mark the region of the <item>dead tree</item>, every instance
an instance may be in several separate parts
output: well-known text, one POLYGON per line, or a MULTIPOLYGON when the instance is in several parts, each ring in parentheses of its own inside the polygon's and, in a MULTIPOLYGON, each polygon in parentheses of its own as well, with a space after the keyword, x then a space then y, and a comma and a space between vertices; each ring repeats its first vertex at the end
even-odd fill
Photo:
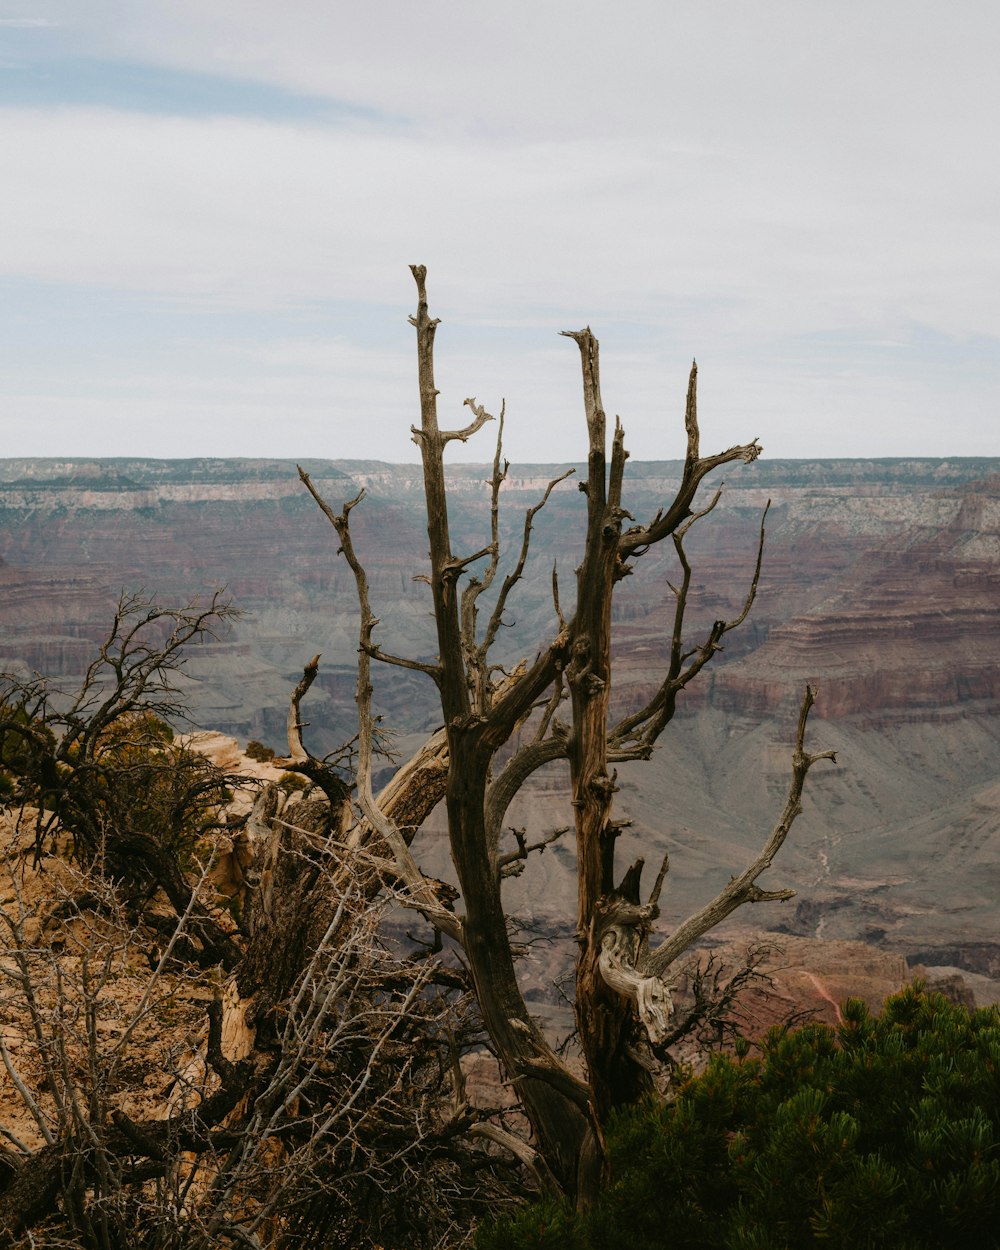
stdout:
POLYGON ((261 805, 267 843, 259 857, 238 980, 257 1010, 252 1036, 229 1037, 225 1010, 234 984, 184 958, 189 931, 211 889, 207 868, 192 884, 192 899, 162 947, 150 946, 150 928, 136 925, 111 881, 52 858, 47 874, 35 873, 17 855, 0 860, 0 1240, 3 1246, 156 1250, 408 1247, 459 1246, 482 1209, 504 1209, 525 1192, 519 1169, 499 1146, 520 1146, 502 1120, 470 1108, 462 1095, 460 1055, 478 1036, 477 1019, 433 960, 406 961, 384 948, 378 928, 391 891, 374 903, 366 896, 367 856, 331 843, 320 804, 291 803, 279 810, 274 793, 261 805))
MULTIPOLYGON (((0 672, 0 793, 6 790, 8 803, 32 814, 35 866, 55 850, 58 839, 71 858, 112 878, 137 915, 161 888, 178 916, 185 912, 193 894, 183 866, 200 839, 225 828, 229 777, 175 737, 171 726, 188 718, 178 689, 189 646, 214 637, 236 614, 221 592, 181 608, 164 608, 145 593, 121 593, 110 628, 76 690, 66 692, 39 675, 26 680, 0 672)), ((206 964, 234 967, 240 951, 213 918, 199 908, 188 927, 188 940, 196 939, 206 964)))
POLYGON ((462 948, 487 1031, 530 1120, 536 1154, 563 1190, 585 1199, 598 1177, 603 1125, 614 1106, 630 1102, 650 1087, 643 1051, 670 1035, 669 967, 692 943, 744 903, 791 898, 791 890, 762 890, 756 880, 768 868, 800 810, 804 778, 816 759, 803 745, 812 691, 802 703, 786 806, 759 854, 713 901, 657 944, 651 940, 666 860, 645 904, 640 897, 641 859, 616 878, 614 801, 616 762, 649 758, 659 736, 674 715, 678 695, 720 649, 724 636, 744 621, 756 595, 764 531, 742 610, 733 620, 715 622, 701 640, 689 645, 683 631, 692 571, 683 546, 690 528, 714 508, 719 494, 695 511, 696 492, 708 474, 727 463, 754 461, 762 450, 756 440, 704 457, 699 446, 695 366, 691 370, 685 417, 687 445, 682 480, 676 495, 645 523, 635 522, 622 503, 626 458, 623 427, 615 421, 609 457, 596 340, 589 328, 569 334, 580 350, 588 437, 585 548, 577 573, 576 610, 564 618, 554 577, 554 634, 511 673, 489 659, 508 602, 525 566, 534 518, 561 479, 550 482, 540 502, 526 514, 520 551, 500 585, 499 496, 508 466, 501 456, 502 413, 491 481, 490 539, 478 552, 455 552, 450 539, 444 458, 449 442, 469 440, 493 417, 472 399, 466 401, 474 419, 460 430, 439 426, 434 368, 435 320, 429 315, 423 266, 414 266, 420 421, 411 432, 421 451, 438 656, 432 663, 386 652, 377 642, 365 571, 352 543, 349 516, 364 492, 335 513, 300 468, 300 476, 334 526, 356 580, 360 609, 358 822, 351 836, 357 844, 376 840, 412 905, 462 948), (536 770, 556 760, 567 761, 572 781, 578 868, 576 1012, 587 1075, 583 1082, 570 1071, 531 1018, 519 985, 500 885, 508 859, 499 847, 508 804, 536 770), (615 588, 650 548, 670 539, 680 564, 668 663, 653 698, 621 719, 611 719, 611 609, 615 588), (407 808, 405 825, 371 795, 371 660, 423 671, 436 685, 445 727, 390 785, 393 808, 407 808), (462 904, 460 915, 446 908, 417 867, 408 844, 442 790, 462 904), (408 777, 424 776, 432 764, 437 783, 408 801, 408 777), (555 713, 567 703, 572 711, 569 726, 555 713), (487 612, 482 595, 491 588, 495 597, 487 612))

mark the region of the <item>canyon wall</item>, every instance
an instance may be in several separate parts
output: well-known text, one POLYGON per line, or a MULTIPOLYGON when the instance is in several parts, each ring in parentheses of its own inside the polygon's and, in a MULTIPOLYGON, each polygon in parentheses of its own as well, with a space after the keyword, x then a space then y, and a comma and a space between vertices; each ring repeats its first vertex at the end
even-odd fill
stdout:
MULTIPOLYGON (((689 691, 653 762, 621 769, 619 809, 634 822, 623 838, 622 856, 643 850, 651 863, 669 848, 673 865, 664 913, 671 924, 741 867, 782 805, 796 705, 807 680, 820 688, 811 741, 838 750, 838 764, 814 770, 803 816, 767 884, 797 889, 795 902, 753 914, 752 925, 806 938, 862 939, 930 966, 948 965, 991 976, 1000 975, 1000 728, 1000 627, 1000 460, 762 461, 728 470, 718 507, 692 531, 691 642, 717 618, 737 614, 751 575, 761 515, 769 499, 765 560, 754 612, 714 665, 689 691)), ((301 485, 289 461, 0 460, 0 668, 47 673, 71 687, 105 634, 119 591, 143 589, 175 604, 224 586, 243 615, 226 638, 191 649, 183 690, 197 725, 281 745, 288 694, 307 658, 322 652, 321 676, 306 708, 313 744, 326 751, 352 733, 357 625, 353 581, 337 552, 336 535, 301 485)), ((333 507, 366 489, 351 519, 387 650, 432 659, 436 648, 424 572, 426 543, 417 466, 315 460, 304 465, 333 507)), ((504 662, 532 655, 553 630, 552 567, 557 565, 563 610, 572 606, 584 500, 570 477, 535 521, 535 544, 501 639, 504 662)), ((670 639, 676 562, 666 547, 643 556, 616 599, 615 702, 623 710, 651 691, 670 639)), ((572 848, 558 843, 509 890, 525 928, 558 935, 571 913, 572 848)), ((437 723, 433 694, 420 674, 380 673, 377 698, 403 749, 437 723)), ((460 465, 451 471, 453 541, 456 551, 477 551, 488 541, 487 468, 460 465)), ((518 544, 525 514, 561 466, 513 466, 503 492, 502 533, 509 552, 518 544)), ((669 500, 681 476, 679 462, 629 464, 625 504, 640 522, 669 500)), ((566 774, 555 769, 540 777, 510 819, 537 828, 569 821, 566 774)), ((446 872, 440 821, 430 829, 422 855, 434 871, 446 872)))

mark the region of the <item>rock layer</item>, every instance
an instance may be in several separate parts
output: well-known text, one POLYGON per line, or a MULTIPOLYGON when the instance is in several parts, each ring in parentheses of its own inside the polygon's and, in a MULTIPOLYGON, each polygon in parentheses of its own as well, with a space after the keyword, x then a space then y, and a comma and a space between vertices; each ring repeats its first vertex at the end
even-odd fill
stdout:
MULTIPOLYGON (((674 866, 662 923, 671 925, 742 866, 783 801, 795 708, 806 680, 821 688, 810 739, 839 751, 839 766, 813 772, 804 813, 768 884, 795 887, 797 901, 759 920, 799 937, 876 942, 893 953, 992 977, 1000 884, 996 783, 1000 773, 1000 632, 995 621, 1000 572, 1000 461, 771 462, 734 469, 715 511, 696 526, 688 543, 694 569, 687 638, 694 644, 714 620, 738 613, 752 568, 761 513, 770 498, 764 571, 752 617, 690 691, 652 764, 620 769, 619 810, 635 823, 621 838, 622 859, 643 852, 651 862, 669 848, 674 866)), ((227 639, 192 650, 183 689, 197 724, 280 747, 288 695, 306 660, 322 651, 321 673, 305 707, 315 748, 325 751, 352 734, 357 626, 354 592, 330 526, 305 493, 291 463, 278 461, 6 461, 0 461, 0 666, 48 673, 71 685, 104 635, 119 590, 144 588, 173 603, 226 586, 244 615, 227 639)), ((417 467, 317 460, 305 466, 335 508, 364 487, 369 495, 352 516, 385 649, 426 659, 436 652, 423 573, 426 542, 417 467)), ((501 635, 505 661, 531 655, 553 630, 552 565, 557 562, 563 609, 571 610, 583 501, 572 479, 557 488, 535 524, 536 545, 501 635)), ((616 600, 615 707, 630 708, 654 690, 670 636, 677 568, 669 546, 641 558, 616 600)), ((514 910, 546 934, 572 933, 572 847, 559 843, 509 889, 514 910)), ((421 674, 379 673, 379 707, 406 742, 437 724, 433 692, 421 674)), ((457 551, 477 551, 489 540, 485 466, 457 466, 452 472, 451 526, 457 551)), ((514 467, 503 490, 502 534, 509 552, 517 548, 525 514, 562 466, 514 467)), ((653 515, 679 482, 680 463, 629 464, 625 503, 639 522, 653 515)), ((557 769, 540 777, 510 818, 516 825, 561 825, 571 819, 565 775, 557 769)), ((437 825, 425 838, 424 858, 438 876, 446 870, 437 825)))

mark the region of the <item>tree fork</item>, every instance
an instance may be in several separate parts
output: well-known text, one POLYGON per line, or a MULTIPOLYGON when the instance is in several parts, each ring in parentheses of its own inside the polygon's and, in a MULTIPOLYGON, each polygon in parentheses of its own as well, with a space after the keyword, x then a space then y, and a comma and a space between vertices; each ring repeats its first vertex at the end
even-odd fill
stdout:
MULTIPOLYGON (((686 455, 679 490, 647 523, 636 523, 621 504, 626 453, 622 425, 616 418, 609 455, 600 384, 598 343, 589 328, 569 334, 580 350, 588 436, 586 547, 577 574, 577 607, 568 621, 563 615, 553 574, 557 631, 535 656, 506 673, 488 660, 510 590, 522 575, 534 509, 528 515, 518 562, 504 581, 481 639, 477 636, 477 598, 493 581, 499 561, 498 499, 506 471, 498 441, 491 484, 490 543, 471 555, 455 556, 450 545, 444 451, 450 440, 467 440, 492 418, 483 406, 467 399, 475 420, 450 432, 439 427, 433 353, 437 321, 429 315, 424 266, 411 266, 417 289, 416 329, 421 423, 412 431, 422 456, 432 595, 439 653, 435 664, 388 655, 374 644, 363 571, 356 570, 363 624, 359 669, 359 709, 369 705, 368 661, 377 660, 426 672, 437 684, 444 722, 435 741, 424 746, 427 768, 402 767, 386 791, 417 826, 426 814, 425 797, 444 790, 451 852, 466 915, 445 917, 428 907, 421 875, 400 836, 387 839, 415 906, 461 945, 477 994, 481 1015, 506 1077, 520 1091, 538 1154, 563 1191, 586 1201, 600 1178, 602 1125, 616 1106, 634 1101, 650 1087, 648 1067, 637 1054, 643 1030, 653 1043, 677 1040, 663 973, 694 940, 743 903, 787 897, 787 891, 764 891, 755 882, 779 848, 800 808, 801 785, 812 762, 802 744, 807 706, 803 709, 787 807, 757 859, 714 901, 651 951, 649 939, 667 866, 665 858, 647 905, 639 902, 640 862, 630 868, 616 889, 615 876, 614 761, 647 758, 673 715, 678 693, 717 654, 724 634, 744 621, 756 593, 761 550, 742 612, 732 621, 716 622, 706 639, 692 647, 682 638, 690 570, 683 548, 684 535, 716 505, 694 512, 696 491, 710 472, 733 461, 752 462, 762 451, 757 440, 703 458, 699 444, 695 365, 691 369, 685 409, 686 455), (577 1021, 587 1067, 586 1087, 568 1071, 533 1024, 517 980, 500 885, 506 860, 499 847, 503 817, 514 795, 537 768, 561 758, 569 761, 577 847, 577 1021), (609 729, 613 592, 636 558, 671 536, 685 577, 677 589, 668 666, 654 697, 609 729), (496 775, 497 755, 531 719, 532 739, 515 748, 496 775), (555 715, 567 694, 573 717, 569 728, 555 715), (430 771, 418 803, 408 793, 430 771), (469 568, 479 560, 489 561, 481 578, 469 568)), ((348 835, 349 845, 383 823, 388 807, 365 796, 365 816, 348 835)), ((346 513, 338 529, 350 560, 346 513)), ((336 526, 339 519, 316 497, 336 526)), ((540 507, 559 480, 550 483, 540 507)))

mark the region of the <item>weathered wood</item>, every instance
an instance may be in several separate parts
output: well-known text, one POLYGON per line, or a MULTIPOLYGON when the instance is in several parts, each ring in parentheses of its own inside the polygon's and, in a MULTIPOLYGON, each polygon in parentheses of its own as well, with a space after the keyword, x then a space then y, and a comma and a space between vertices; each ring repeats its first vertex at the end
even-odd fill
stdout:
MULTIPOLYGON (((411 266, 417 289, 416 329, 420 420, 412 434, 421 451, 430 563, 429 576, 438 647, 435 664, 384 653, 375 642, 366 576, 350 540, 349 515, 360 496, 337 515, 301 475, 341 538, 341 547, 354 572, 361 616, 358 698, 361 760, 358 791, 362 816, 346 839, 353 848, 379 847, 415 906, 461 945, 487 1031, 505 1072, 519 1090, 535 1136, 536 1153, 565 1192, 586 1201, 600 1177, 602 1126, 615 1106, 633 1101, 649 1088, 648 1064, 636 1049, 643 1033, 656 1042, 670 1035, 670 995, 662 975, 681 949, 743 901, 781 896, 761 891, 754 882, 775 854, 794 816, 786 809, 781 829, 734 887, 650 953, 650 941, 666 860, 647 905, 639 903, 639 863, 615 886, 614 761, 649 757, 659 735, 674 715, 678 693, 713 659, 724 635, 744 621, 756 594, 764 536, 741 614, 716 623, 694 648, 684 641, 683 626, 692 572, 683 546, 687 531, 716 505, 693 511, 698 488, 709 473, 728 462, 753 460, 761 453, 758 441, 702 457, 697 414, 697 366, 692 366, 685 409, 686 457, 678 494, 645 523, 634 523, 622 500, 626 454, 623 427, 616 419, 609 452, 600 383, 598 342, 589 328, 570 334, 580 350, 588 439, 586 536, 574 614, 564 618, 553 573, 556 630, 532 660, 503 675, 488 659, 505 609, 527 559, 533 518, 562 478, 550 483, 537 507, 528 511, 519 553, 480 636, 479 603, 499 571, 499 495, 508 468, 501 455, 503 410, 490 483, 490 541, 468 556, 452 551, 443 453, 450 440, 467 440, 492 419, 484 406, 467 399, 474 420, 451 432, 439 426, 434 366, 435 321, 429 313, 424 266, 411 266), (513 860, 498 850, 504 816, 515 794, 536 769, 561 758, 569 762, 577 843, 577 1021, 587 1068, 587 1085, 578 1083, 535 1027, 518 984, 501 890, 503 873, 547 841, 521 839, 513 860), (672 537, 683 575, 675 596, 669 659, 661 684, 647 704, 610 725, 612 603, 616 585, 650 546, 672 537), (436 681, 444 726, 397 775, 376 802, 369 790, 371 742, 369 662, 372 658, 425 672, 436 681), (445 802, 450 848, 465 911, 456 916, 436 905, 408 847, 413 834, 441 796, 445 802), (556 714, 567 698, 573 715, 568 729, 556 714), (532 737, 510 752, 512 737, 527 726, 532 737)), ((798 789, 808 767, 795 763, 798 789)))
POLYGON ((507 742, 514 727, 551 680, 548 668, 537 663, 472 717, 471 698, 476 682, 466 668, 466 657, 475 653, 476 639, 463 637, 456 583, 462 562, 455 560, 450 545, 443 454, 449 436, 438 428, 433 366, 434 335, 438 322, 429 318, 424 267, 412 267, 418 291, 418 314, 411 320, 416 329, 422 426, 413 432, 422 455, 431 567, 430 581, 437 630, 440 673, 438 682, 449 752, 449 770, 445 798, 452 858, 458 875, 465 911, 462 926, 462 943, 486 1026, 508 1073, 516 1078, 544 1156, 561 1186, 574 1192, 579 1152, 588 1127, 584 1117, 547 1084, 528 1075, 527 1064, 541 1059, 555 1069, 563 1066, 535 1026, 518 985, 500 887, 500 872, 486 827, 486 796, 494 753, 507 742))

